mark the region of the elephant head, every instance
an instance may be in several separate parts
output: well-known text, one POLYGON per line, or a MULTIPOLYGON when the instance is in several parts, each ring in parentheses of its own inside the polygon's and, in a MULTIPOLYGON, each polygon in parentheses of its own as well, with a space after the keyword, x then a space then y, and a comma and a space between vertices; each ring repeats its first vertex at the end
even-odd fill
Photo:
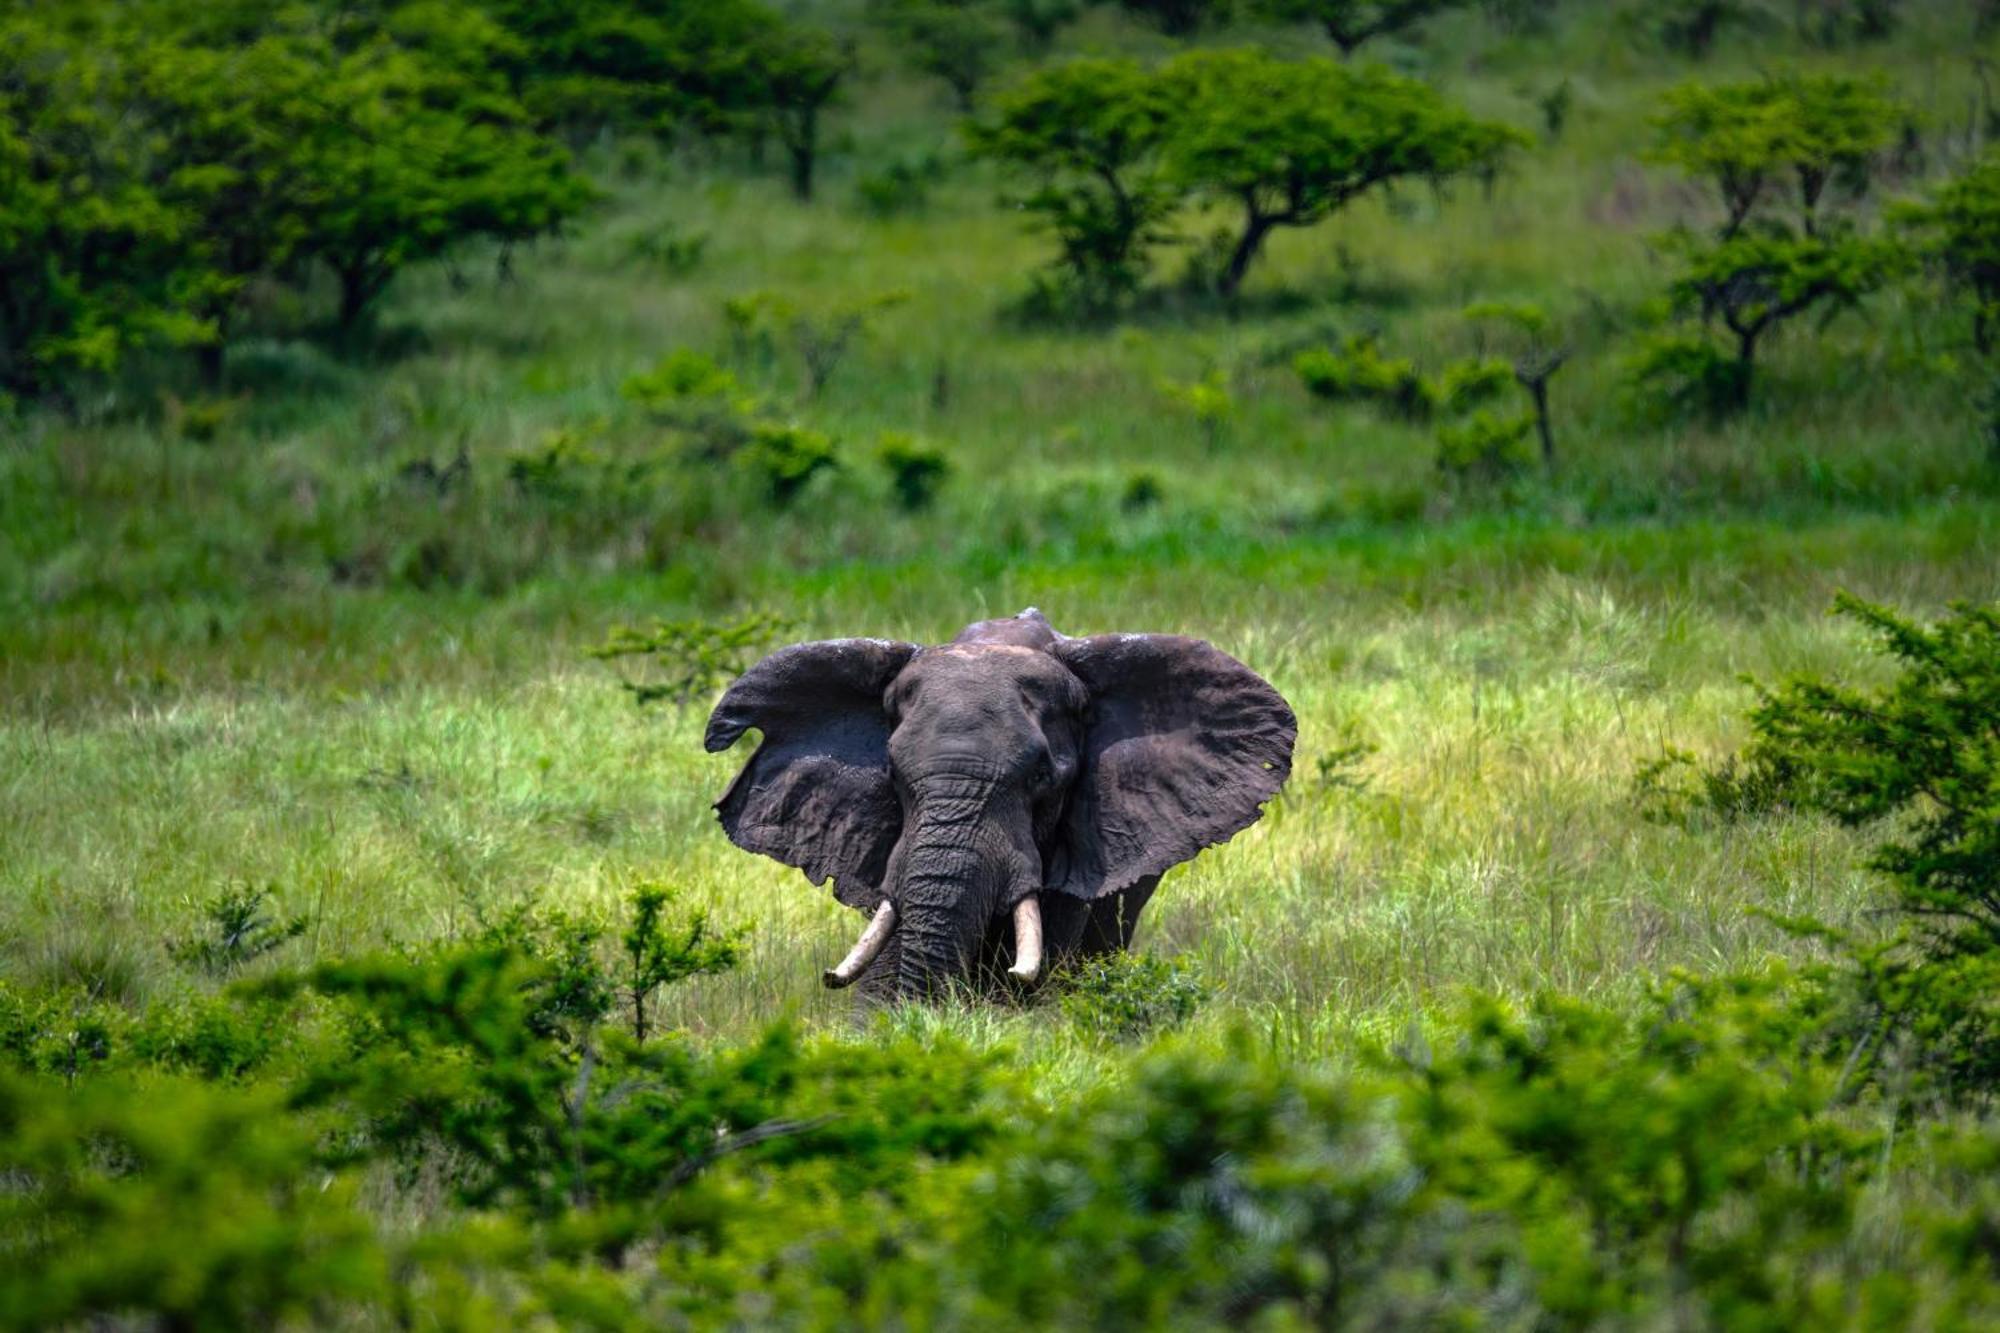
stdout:
MULTIPOLYGON (((1013 618, 980 622, 938 647, 860 638, 798 644, 768 655, 728 688, 709 720, 704 743, 714 753, 756 727, 763 740, 715 808, 734 843, 797 867, 815 884, 831 879, 839 901, 873 915, 852 954, 826 975, 827 985, 846 985, 881 958, 871 989, 895 996, 922 996, 996 958, 1018 979, 1033 980, 1043 966, 1043 904, 1064 921, 1082 921, 1086 905, 1146 882, 1253 823, 1288 775, 1297 723, 1282 697, 1256 673, 1203 641, 1170 635, 1063 636, 1032 608, 1013 618)), ((1075 930, 1057 930, 1049 942, 1056 953, 1074 945, 1075 930)))

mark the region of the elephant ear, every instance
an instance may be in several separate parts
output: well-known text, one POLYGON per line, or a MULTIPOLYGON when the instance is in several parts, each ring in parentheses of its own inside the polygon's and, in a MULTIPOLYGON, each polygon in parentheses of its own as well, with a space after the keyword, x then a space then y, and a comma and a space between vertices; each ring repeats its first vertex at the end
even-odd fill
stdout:
POLYGON ((1087 900, 1110 894, 1191 858, 1204 847, 1221 843, 1254 822, 1288 777, 1297 728, 1294 713, 1273 687, 1238 661, 1200 640, 1168 635, 1107 635, 1059 641, 1052 650, 1086 686, 1091 698, 1079 771, 1068 800, 1049 885, 1087 900))
POLYGON ((762 742, 714 808, 734 844, 799 868, 815 885, 834 878, 836 898, 864 910, 877 906, 889 854, 901 832, 901 808, 893 787, 887 748, 890 726, 883 704, 883 691, 919 650, 913 644, 858 638, 799 644, 777 651, 753 666, 726 691, 709 718, 704 743, 710 753, 727 749, 750 727, 762 731, 762 742))

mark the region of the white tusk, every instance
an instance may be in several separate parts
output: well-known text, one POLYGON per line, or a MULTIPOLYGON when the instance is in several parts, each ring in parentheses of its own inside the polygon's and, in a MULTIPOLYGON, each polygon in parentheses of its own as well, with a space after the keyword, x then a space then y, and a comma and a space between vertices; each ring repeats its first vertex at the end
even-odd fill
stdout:
POLYGON ((823 972, 823 983, 828 989, 840 989, 852 984, 873 962, 894 930, 897 914, 893 903, 885 898, 878 907, 873 917, 849 953, 838 966, 823 972))
POLYGON ((1019 900, 1014 911, 1016 961, 1009 971, 1010 976, 1023 983, 1031 983, 1038 978, 1042 965, 1043 935, 1038 899, 1032 895, 1019 900))

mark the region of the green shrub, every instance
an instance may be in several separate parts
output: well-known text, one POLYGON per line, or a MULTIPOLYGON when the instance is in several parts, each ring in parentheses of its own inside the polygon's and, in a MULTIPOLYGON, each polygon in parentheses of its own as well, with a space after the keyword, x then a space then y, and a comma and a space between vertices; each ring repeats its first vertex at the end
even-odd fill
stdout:
POLYGON ((198 905, 201 926, 191 933, 166 941, 167 953, 178 962, 211 975, 224 975, 272 952, 304 933, 310 922, 302 915, 284 919, 271 913, 276 887, 242 884, 228 887, 198 905))
POLYGON ((1083 1031, 1103 1040, 1130 1042, 1184 1025, 1212 994, 1195 962, 1187 957, 1168 957, 1119 951, 1089 958, 1062 975, 1059 1004, 1065 1017, 1083 1031))
POLYGON ((1409 420, 1426 420, 1436 406, 1436 392, 1411 359, 1385 357, 1375 335, 1353 335, 1344 340, 1339 349, 1309 349, 1298 354, 1292 366, 1310 393, 1332 401, 1362 401, 1382 404, 1395 414, 1409 420))
POLYGON ((644 630, 622 625, 615 627, 602 645, 588 651, 590 657, 608 662, 634 658, 642 660, 647 679, 621 678, 621 684, 639 705, 665 701, 680 706, 708 695, 749 668, 779 638, 794 629, 793 622, 775 613, 757 612, 732 620, 659 621, 644 630))
POLYGON ((1882 832, 1867 864, 1883 877, 1889 904, 1905 925, 1884 940, 1802 918, 1783 923, 1833 945, 1847 964, 1847 1001, 1839 1022, 1857 1078, 1893 1079, 1900 1097, 1933 1096, 1952 1101, 1990 1101, 2000 1084, 2000 912, 2000 732, 2000 606, 1961 605, 1933 624, 1925 625, 1844 594, 1835 609, 1864 626, 1900 669, 1892 682, 1863 690, 1803 676, 1764 691, 1748 716, 1754 737, 1742 754, 1704 771, 1675 753, 1641 773, 1669 817, 1700 807, 1728 816, 1782 802, 1882 832), (1674 770, 1693 770, 1697 786, 1668 779, 1674 770))
POLYGON ((940 450, 922 448, 913 436, 886 433, 882 438, 877 456, 890 478, 891 487, 900 507, 909 512, 918 512, 929 508, 950 472, 950 462, 940 450))
POLYGON ((815 475, 841 466, 832 440, 824 433, 793 423, 761 421, 751 424, 748 441, 737 456, 741 465, 757 479, 772 505, 782 510, 792 504, 815 475))
POLYGON ((1439 471, 1454 480, 1493 485, 1518 475, 1534 464, 1534 452, 1529 442, 1535 423, 1533 416, 1503 416, 1481 409, 1462 421, 1441 425, 1437 431, 1438 449, 1436 460, 1439 471))

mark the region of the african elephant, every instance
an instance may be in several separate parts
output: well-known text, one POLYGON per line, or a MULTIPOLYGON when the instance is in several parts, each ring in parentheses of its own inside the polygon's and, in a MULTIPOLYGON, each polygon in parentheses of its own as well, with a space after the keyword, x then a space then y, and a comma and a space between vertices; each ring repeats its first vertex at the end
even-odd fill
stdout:
POLYGON ((860 638, 799 644, 776 651, 745 672, 722 696, 708 722, 704 745, 717 753, 755 727, 763 740, 715 808, 732 842, 801 869, 813 884, 833 880, 836 899, 871 916, 853 951, 823 977, 830 988, 863 979, 862 992, 878 999, 927 996, 954 982, 1033 982, 1045 961, 1125 947, 1162 873, 1251 824, 1288 776, 1297 723, 1285 700, 1257 674, 1203 641, 1167 635, 1064 636, 1032 607, 1013 617, 975 623, 942 647, 860 638))

